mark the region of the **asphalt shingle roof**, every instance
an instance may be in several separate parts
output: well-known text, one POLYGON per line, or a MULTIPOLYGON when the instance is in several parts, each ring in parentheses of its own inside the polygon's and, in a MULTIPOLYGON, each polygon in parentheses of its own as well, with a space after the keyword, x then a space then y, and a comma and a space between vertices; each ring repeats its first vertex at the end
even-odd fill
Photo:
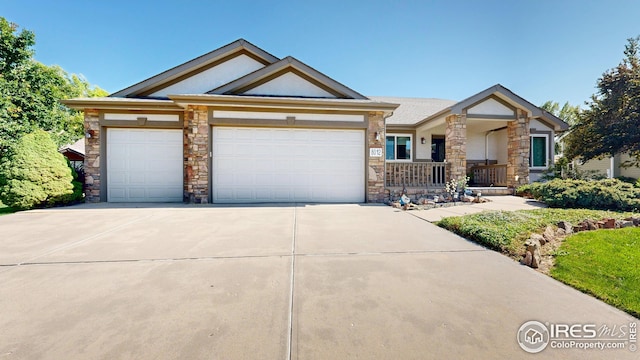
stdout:
POLYGON ((394 125, 413 125, 436 113, 449 107, 457 103, 457 101, 452 100, 428 98, 414 98, 396 97, 374 96, 368 96, 369 99, 380 102, 384 102, 400 104, 391 117, 387 118, 386 123, 394 125))

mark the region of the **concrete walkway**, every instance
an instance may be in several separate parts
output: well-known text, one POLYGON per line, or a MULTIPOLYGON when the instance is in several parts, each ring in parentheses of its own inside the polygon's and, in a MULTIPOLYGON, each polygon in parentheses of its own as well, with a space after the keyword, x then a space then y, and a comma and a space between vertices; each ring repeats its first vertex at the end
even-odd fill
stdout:
POLYGON ((410 214, 431 222, 436 222, 446 217, 467 215, 477 213, 488 210, 502 210, 509 211, 535 209, 546 207, 545 205, 534 200, 513 196, 484 196, 492 202, 477 204, 460 204, 455 206, 434 208, 426 210, 411 210, 410 214))
POLYGON ((467 241, 411 214, 386 206, 351 205, 205 206, 123 206, 104 204, 0 215, 0 359, 447 359, 599 359, 603 358, 638 359, 630 350, 605 350, 547 349, 536 355, 525 354, 515 339, 521 325, 530 320, 553 323, 628 326, 635 318, 494 252, 467 241))

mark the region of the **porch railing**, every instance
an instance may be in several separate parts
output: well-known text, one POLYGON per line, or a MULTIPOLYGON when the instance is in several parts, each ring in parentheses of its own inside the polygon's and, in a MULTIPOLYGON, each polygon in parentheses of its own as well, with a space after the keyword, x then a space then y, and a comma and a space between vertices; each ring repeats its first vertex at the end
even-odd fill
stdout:
POLYGON ((446 180, 446 169, 447 163, 443 162, 427 162, 405 163, 398 163, 386 162, 386 187, 444 187, 446 180))
POLYGON ((496 164, 494 165, 479 165, 475 166, 471 169, 473 174, 473 184, 480 186, 507 186, 507 164, 496 164))

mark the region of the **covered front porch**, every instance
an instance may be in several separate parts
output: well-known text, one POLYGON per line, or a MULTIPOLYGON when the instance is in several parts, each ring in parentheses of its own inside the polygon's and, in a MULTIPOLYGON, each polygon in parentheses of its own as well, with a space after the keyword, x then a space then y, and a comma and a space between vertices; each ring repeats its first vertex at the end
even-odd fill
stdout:
MULTIPOLYGON (((385 184, 387 188, 409 188, 442 189, 445 187, 445 183, 451 179, 448 175, 448 168, 450 164, 446 162, 418 162, 414 163, 388 163, 385 165, 386 169, 386 180, 385 184)), ((469 176, 469 187, 485 188, 498 187, 508 188, 506 179, 507 168, 507 164, 492 164, 490 165, 475 165, 471 166, 469 176)))
POLYGON ((528 142, 521 144, 522 135, 516 135, 525 131, 515 129, 523 127, 515 119, 487 118, 474 118, 470 116, 457 116, 453 115, 417 127, 414 133, 387 134, 386 186, 390 188, 396 187, 437 189, 444 188, 446 182, 452 179, 460 180, 469 177, 468 187, 496 187, 511 188, 527 180, 520 166, 521 173, 515 172, 516 161, 528 161, 528 157, 516 158, 512 156, 511 165, 509 161, 509 148, 516 149, 526 146, 528 151, 528 142), (510 122, 513 132, 510 142, 509 126, 510 122))
POLYGON ((424 194, 442 192, 447 182, 452 180, 459 181, 469 177, 468 186, 484 193, 500 190, 504 193, 512 193, 515 188, 538 178, 553 162, 553 142, 555 131, 567 130, 568 125, 558 118, 539 108, 498 84, 459 102, 437 99, 398 99, 401 104, 387 120, 385 135, 385 185, 391 196, 398 190, 424 194))

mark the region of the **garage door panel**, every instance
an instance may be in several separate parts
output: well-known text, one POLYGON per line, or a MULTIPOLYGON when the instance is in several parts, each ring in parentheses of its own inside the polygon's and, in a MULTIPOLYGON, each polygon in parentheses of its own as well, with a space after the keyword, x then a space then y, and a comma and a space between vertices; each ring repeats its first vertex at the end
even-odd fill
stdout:
POLYGON ((182 160, 182 130, 120 129, 111 129, 107 130, 107 200, 111 202, 182 202, 183 169, 182 160))
POLYGON ((212 187, 213 201, 219 203, 240 202, 364 202, 364 157, 365 151, 363 130, 342 130, 246 128, 214 127, 212 132, 213 152, 212 187))

